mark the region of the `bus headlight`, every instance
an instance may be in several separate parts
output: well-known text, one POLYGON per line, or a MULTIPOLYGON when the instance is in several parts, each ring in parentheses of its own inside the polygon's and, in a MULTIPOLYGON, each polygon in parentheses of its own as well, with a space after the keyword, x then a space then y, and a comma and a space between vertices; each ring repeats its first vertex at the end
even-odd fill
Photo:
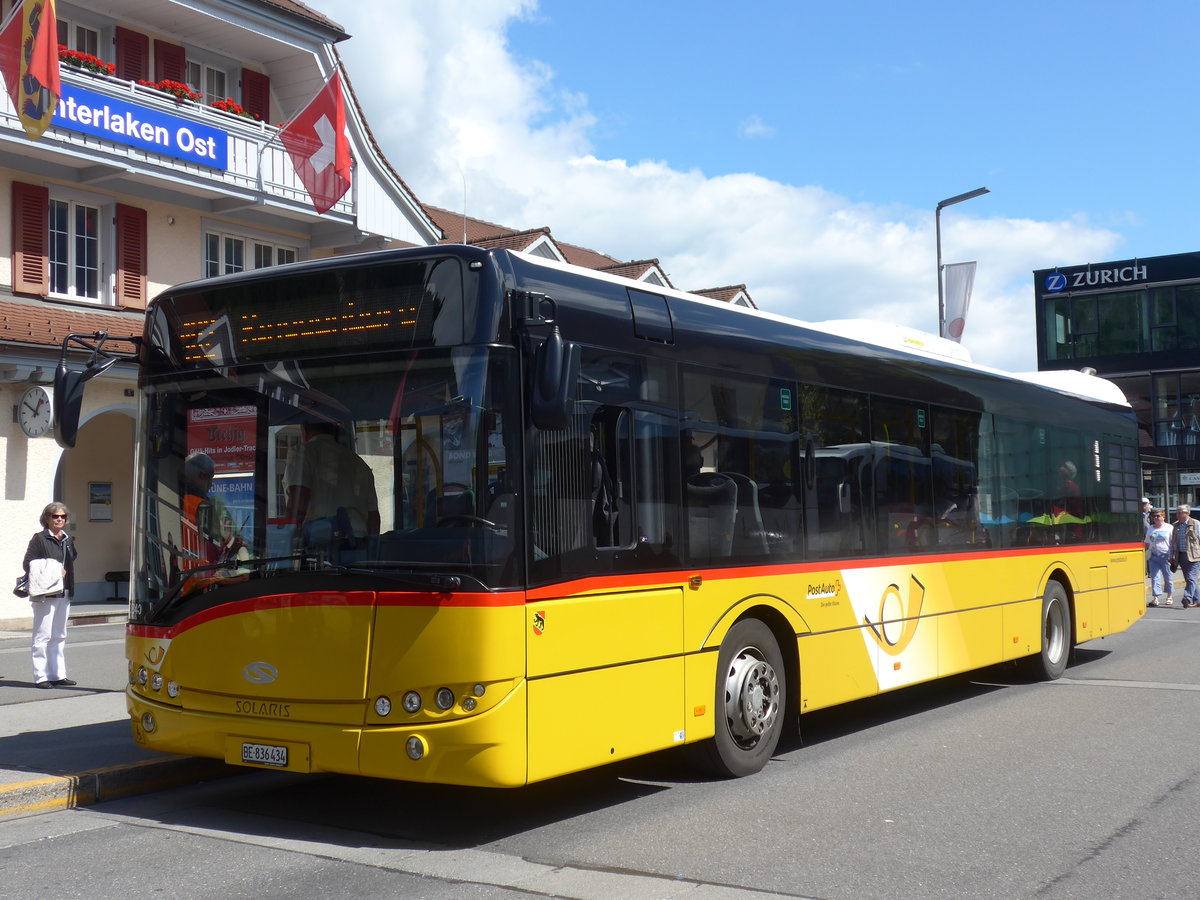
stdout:
POLYGON ((381 696, 375 701, 374 708, 377 714, 382 717, 387 717, 390 713, 392 708, 392 704, 389 698, 385 696, 381 696))
POLYGON ((178 683, 174 681, 169 681, 167 684, 167 695, 173 699, 178 697, 180 693, 180 687, 178 683))
POLYGON ((147 683, 149 675, 145 667, 139 667, 137 674, 137 681, 139 685, 145 686, 147 683))
POLYGON ((141 725, 143 730, 147 733, 153 733, 156 729, 156 721, 152 712, 145 712, 141 718, 141 725))
POLYGON ((435 702, 439 709, 444 710, 449 710, 454 706, 455 700, 454 694, 449 688, 443 687, 438 689, 435 696, 435 702))
POLYGON ((410 736, 406 742, 406 752, 409 758, 415 761, 422 759, 427 750, 427 746, 422 738, 418 736, 410 736))
POLYGON ((411 714, 418 712, 421 708, 422 704, 422 700, 420 694, 415 691, 407 691, 402 699, 402 705, 405 711, 411 714))
POLYGON ((164 679, 161 673, 156 672, 150 679, 150 688, 156 692, 161 691, 163 685, 164 679))

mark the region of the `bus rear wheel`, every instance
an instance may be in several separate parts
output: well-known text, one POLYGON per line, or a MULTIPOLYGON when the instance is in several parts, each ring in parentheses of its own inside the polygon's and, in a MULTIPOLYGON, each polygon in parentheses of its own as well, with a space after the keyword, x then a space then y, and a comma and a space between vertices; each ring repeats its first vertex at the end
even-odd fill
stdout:
POLYGON ((782 656, 772 631, 762 622, 755 619, 746 619, 735 623, 726 636, 719 651, 715 698, 715 736, 703 746, 705 768, 721 777, 740 777, 759 772, 775 752, 785 719, 787 678, 782 656))
POLYGON ((1040 652, 1026 659, 1026 669, 1029 675, 1038 680, 1054 680, 1062 676, 1066 669, 1072 646, 1072 626, 1070 605, 1065 589, 1058 581, 1050 580, 1043 595, 1041 619, 1042 627, 1040 652))

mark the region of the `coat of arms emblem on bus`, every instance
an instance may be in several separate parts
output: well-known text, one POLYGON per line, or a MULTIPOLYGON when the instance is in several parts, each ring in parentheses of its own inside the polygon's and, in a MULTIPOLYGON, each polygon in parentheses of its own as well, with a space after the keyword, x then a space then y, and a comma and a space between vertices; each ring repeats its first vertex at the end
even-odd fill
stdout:
POLYGON ((546 622, 544 612, 537 611, 533 613, 532 627, 535 635, 541 635, 545 629, 546 622))

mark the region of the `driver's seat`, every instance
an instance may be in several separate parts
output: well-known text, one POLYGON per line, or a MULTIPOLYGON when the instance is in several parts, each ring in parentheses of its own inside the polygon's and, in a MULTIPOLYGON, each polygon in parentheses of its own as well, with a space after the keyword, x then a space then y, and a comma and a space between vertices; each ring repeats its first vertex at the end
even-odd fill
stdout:
POLYGON ((430 491, 427 498, 425 527, 435 527, 439 521, 448 517, 467 515, 471 516, 476 515, 475 494, 471 489, 446 483, 443 487, 444 493, 439 495, 436 489, 430 491))

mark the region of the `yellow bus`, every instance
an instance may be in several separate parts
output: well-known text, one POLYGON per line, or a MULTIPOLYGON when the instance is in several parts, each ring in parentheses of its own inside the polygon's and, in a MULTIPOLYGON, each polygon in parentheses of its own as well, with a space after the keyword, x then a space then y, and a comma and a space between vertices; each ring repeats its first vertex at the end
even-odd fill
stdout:
MULTIPOLYGON (((332 772, 457 785, 516 786, 684 744, 718 775, 745 776, 764 767, 783 732, 809 711, 1010 660, 1040 679, 1061 676, 1076 644, 1124 630, 1144 614, 1136 428, 1130 409, 1113 385, 1081 372, 1052 375, 1053 385, 979 368, 933 339, 878 337, 866 324, 818 327, 504 250, 441 246, 306 262, 173 287, 152 303, 135 351, 140 367, 135 539, 127 643, 132 733, 145 748, 291 772, 332 772)), ((60 443, 72 445, 82 384, 108 363, 111 337, 66 341, 58 375, 60 443), (83 369, 69 361, 68 345, 92 349, 83 369)))

